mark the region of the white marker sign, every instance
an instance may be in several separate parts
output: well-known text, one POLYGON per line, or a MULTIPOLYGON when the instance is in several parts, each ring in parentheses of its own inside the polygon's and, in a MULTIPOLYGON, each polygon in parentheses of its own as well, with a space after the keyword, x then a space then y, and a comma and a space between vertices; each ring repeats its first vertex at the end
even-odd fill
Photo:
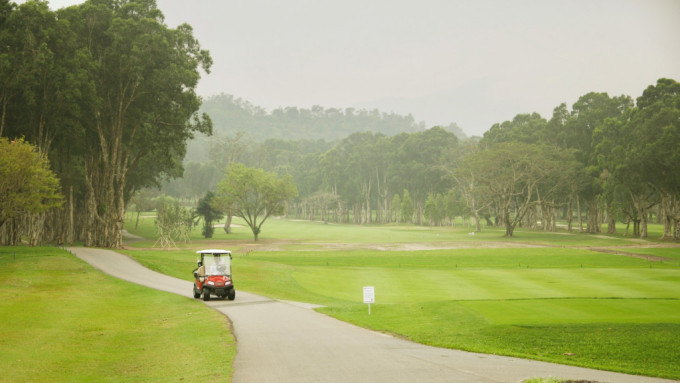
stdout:
POLYGON ((375 294, 374 287, 372 286, 367 286, 363 287, 363 301, 368 304, 368 313, 370 316, 371 312, 371 303, 375 303, 375 294))
POLYGON ((375 294, 374 287, 372 286, 365 286, 367 287, 363 287, 363 302, 366 303, 370 304, 371 303, 375 303, 375 294))

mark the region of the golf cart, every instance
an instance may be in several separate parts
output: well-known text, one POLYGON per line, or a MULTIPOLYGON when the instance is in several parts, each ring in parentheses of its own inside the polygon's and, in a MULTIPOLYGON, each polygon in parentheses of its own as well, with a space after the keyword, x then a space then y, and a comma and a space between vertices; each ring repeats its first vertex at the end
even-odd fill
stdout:
POLYGON ((235 300, 235 291, 231 277, 231 252, 226 250, 213 249, 197 251, 200 256, 197 260, 197 267, 193 272, 195 280, 193 288, 194 298, 200 298, 202 294, 204 301, 209 301, 211 293, 222 299, 226 298, 230 300, 235 300))

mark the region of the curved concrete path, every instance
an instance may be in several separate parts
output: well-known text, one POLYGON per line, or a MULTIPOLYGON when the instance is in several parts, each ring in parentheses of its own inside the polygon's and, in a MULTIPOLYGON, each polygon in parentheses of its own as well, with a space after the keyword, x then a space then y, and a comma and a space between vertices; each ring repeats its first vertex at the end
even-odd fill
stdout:
MULTIPOLYGON (((654 382, 672 382, 667 380, 614 373, 514 358, 429 347, 360 328, 315 312, 305 305, 275 300, 237 290, 236 301, 206 301, 209 306, 227 315, 232 320, 238 351, 235 359, 233 383, 264 382, 464 382, 517 382, 534 377, 555 377, 613 383, 654 382)), ((71 247, 70 251, 99 270, 121 279, 192 298, 192 283, 149 270, 127 256, 109 250, 71 247)))

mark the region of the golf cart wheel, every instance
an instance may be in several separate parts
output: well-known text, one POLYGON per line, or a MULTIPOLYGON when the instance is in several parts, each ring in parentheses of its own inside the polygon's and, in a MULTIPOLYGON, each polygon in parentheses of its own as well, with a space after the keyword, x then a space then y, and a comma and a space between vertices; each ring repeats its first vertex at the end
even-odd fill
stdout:
POLYGON ((201 296, 201 292, 197 289, 195 283, 193 289, 193 294, 194 298, 200 298, 201 296))
POLYGON ((228 300, 234 300, 235 298, 235 289, 232 288, 231 291, 230 289, 227 296, 228 300))
POLYGON ((205 301, 209 301, 210 299, 210 290, 208 289, 203 289, 203 300, 205 301))

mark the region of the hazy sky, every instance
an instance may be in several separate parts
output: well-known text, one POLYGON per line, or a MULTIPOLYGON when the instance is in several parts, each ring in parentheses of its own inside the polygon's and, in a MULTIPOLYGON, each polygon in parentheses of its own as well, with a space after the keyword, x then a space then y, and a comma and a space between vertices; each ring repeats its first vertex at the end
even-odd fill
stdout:
MULTIPOLYGON (((680 0, 488 0, 484 1, 424 0, 285 0, 157 0, 169 26, 174 27, 183 22, 189 23, 204 48, 210 50, 214 61, 212 73, 201 80, 198 93, 205 96, 221 93, 231 94, 271 110, 279 106, 376 107, 387 112, 412 113, 417 121, 425 121, 428 126, 456 122, 470 135, 480 135, 494 123, 512 119, 517 113, 537 112, 549 119, 554 107, 565 101, 570 107, 580 96, 592 91, 637 97, 661 76, 680 80, 680 0)), ((51 0, 50 5, 55 8, 83 2, 71 0, 51 0)))

